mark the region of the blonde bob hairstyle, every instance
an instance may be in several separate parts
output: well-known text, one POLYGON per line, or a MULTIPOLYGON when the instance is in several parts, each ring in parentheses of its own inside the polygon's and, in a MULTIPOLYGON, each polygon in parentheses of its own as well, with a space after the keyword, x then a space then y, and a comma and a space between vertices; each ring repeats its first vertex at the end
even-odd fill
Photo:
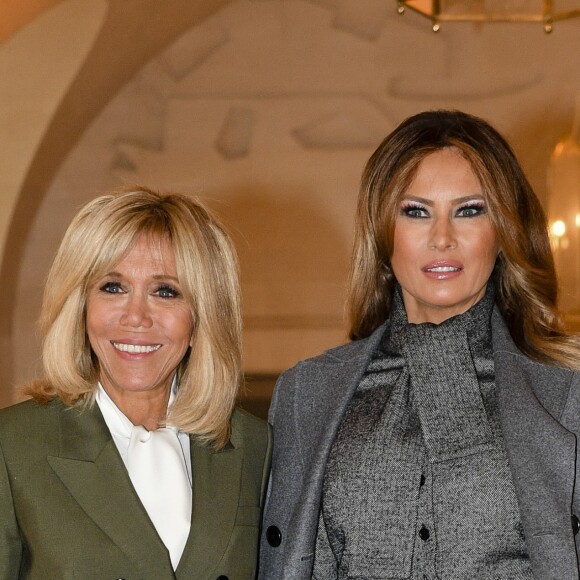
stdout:
POLYGON ((513 339, 520 350, 535 360, 576 369, 580 367, 579 340, 565 331, 557 307, 557 280, 549 242, 545 214, 512 150, 504 138, 484 120, 458 111, 439 110, 420 113, 405 120, 381 143, 369 160, 363 173, 357 211, 348 303, 351 340, 366 337, 388 318, 395 281, 390 262, 393 251, 394 228, 402 197, 414 178, 421 161, 430 154, 444 148, 453 148, 468 161, 481 184, 500 248, 493 275, 496 287, 496 300, 513 339))
POLYGON ((161 194, 142 187, 97 197, 78 212, 66 232, 47 279, 40 320, 43 342, 44 379, 33 384, 27 391, 41 403, 57 397, 67 405, 92 405, 99 376, 99 363, 89 343, 85 326, 87 293, 91 287, 118 263, 139 237, 148 235, 154 244, 167 237, 174 251, 177 273, 183 297, 190 308, 193 322, 192 345, 178 367, 179 390, 166 421, 220 449, 228 442, 229 422, 239 389, 241 374, 241 318, 237 258, 231 242, 221 225, 199 201, 179 194, 161 194))

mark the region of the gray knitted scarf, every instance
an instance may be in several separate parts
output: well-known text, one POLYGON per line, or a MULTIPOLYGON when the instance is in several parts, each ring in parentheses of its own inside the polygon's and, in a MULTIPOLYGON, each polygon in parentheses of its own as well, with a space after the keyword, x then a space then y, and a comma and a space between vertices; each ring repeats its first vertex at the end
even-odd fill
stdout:
POLYGON ((408 324, 400 293, 395 291, 390 327, 385 334, 381 348, 391 354, 400 354, 404 360, 403 375, 398 380, 411 381, 411 403, 418 415, 429 461, 433 463, 484 451, 492 447, 492 434, 482 400, 471 348, 477 349, 479 345, 469 343, 488 336, 487 330, 494 303, 493 288, 491 284, 482 300, 462 315, 453 317, 438 325, 429 323, 408 324))

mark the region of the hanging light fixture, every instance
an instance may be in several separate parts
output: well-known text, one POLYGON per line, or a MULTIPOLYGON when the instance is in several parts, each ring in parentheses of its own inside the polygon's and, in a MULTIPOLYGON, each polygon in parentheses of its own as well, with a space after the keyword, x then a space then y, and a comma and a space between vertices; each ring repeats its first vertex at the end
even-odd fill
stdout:
POLYGON ((436 33, 443 22, 472 22, 476 23, 493 22, 524 22, 541 23, 547 33, 551 32, 555 21, 572 18, 580 16, 578 0, 413 0, 397 0, 399 14, 403 14, 407 8, 424 16, 431 20, 433 29, 436 33), (558 9, 553 5, 557 2, 558 9))

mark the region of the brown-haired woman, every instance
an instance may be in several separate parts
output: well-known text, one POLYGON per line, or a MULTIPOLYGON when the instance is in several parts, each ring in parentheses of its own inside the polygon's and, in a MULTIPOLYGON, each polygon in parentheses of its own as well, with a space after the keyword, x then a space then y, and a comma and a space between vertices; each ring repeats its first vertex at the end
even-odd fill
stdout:
POLYGON ((155 580, 176 578, 253 579, 256 571, 260 509, 269 461, 269 436, 267 424, 235 409, 241 371, 241 322, 237 262, 231 242, 217 220, 197 200, 177 194, 159 194, 143 187, 99 197, 82 208, 69 226, 48 276, 41 315, 45 378, 31 386, 32 400, 0 411, 0 577, 17 579, 70 579, 139 578, 155 580))
POLYGON ((274 430, 273 470, 263 524, 260 578, 280 580, 368 578, 395 579, 562 580, 580 577, 576 544, 580 511, 580 464, 577 441, 580 430, 580 343, 563 329, 556 301, 556 280, 544 214, 509 145, 486 121, 457 111, 425 112, 407 119, 386 138, 366 165, 359 199, 349 299, 352 342, 298 365, 280 377, 269 416, 274 430))

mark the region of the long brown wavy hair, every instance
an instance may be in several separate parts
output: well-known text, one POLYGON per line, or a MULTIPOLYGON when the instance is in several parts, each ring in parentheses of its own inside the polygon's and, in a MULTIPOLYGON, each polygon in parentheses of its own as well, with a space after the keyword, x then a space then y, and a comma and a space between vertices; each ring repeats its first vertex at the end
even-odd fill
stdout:
POLYGON ((367 163, 362 177, 357 211, 348 303, 351 340, 369 336, 389 315, 395 280, 390 264, 393 248, 395 222, 401 198, 411 183, 422 160, 430 154, 441 149, 452 147, 468 161, 481 184, 500 248, 494 271, 496 283, 496 300, 513 339, 520 350, 534 360, 576 369, 580 368, 580 341, 566 331, 557 308, 557 279, 549 241, 545 214, 514 153, 504 138, 484 120, 462 112, 440 110, 420 113, 405 120, 380 144, 367 163))

